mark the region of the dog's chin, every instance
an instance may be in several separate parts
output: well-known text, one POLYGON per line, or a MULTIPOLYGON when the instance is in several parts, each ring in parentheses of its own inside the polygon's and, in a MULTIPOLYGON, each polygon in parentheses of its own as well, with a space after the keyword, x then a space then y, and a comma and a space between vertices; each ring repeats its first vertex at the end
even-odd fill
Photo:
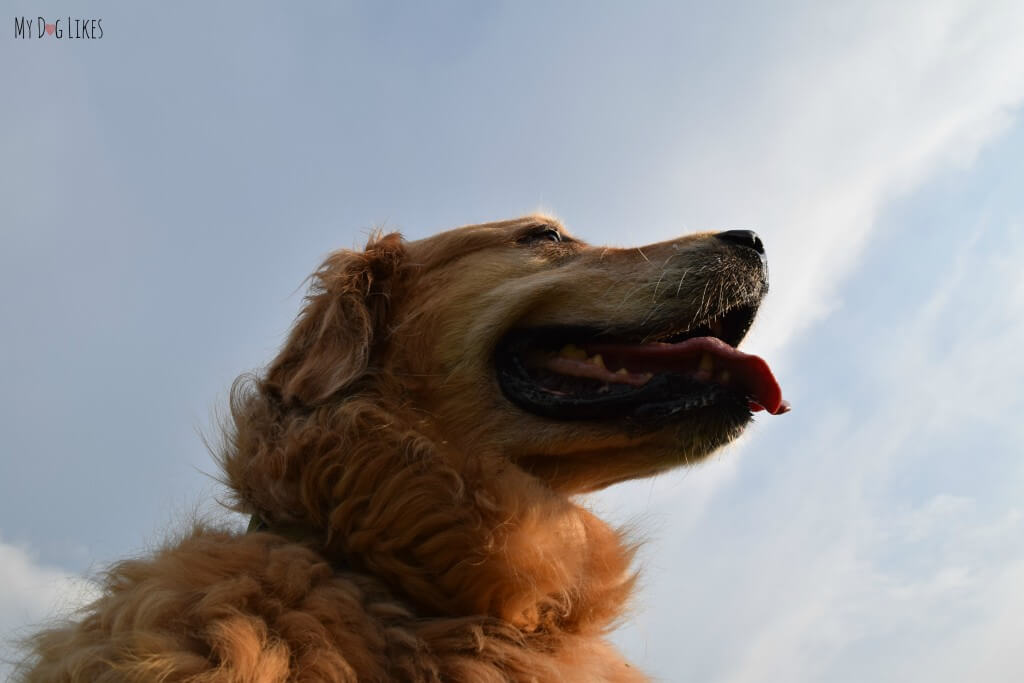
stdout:
MULTIPOLYGON (((612 437, 615 426, 602 421, 561 423, 565 429, 565 442, 560 442, 557 437, 558 427, 553 425, 544 431, 550 447, 538 449, 534 440, 532 454, 515 458, 516 464, 551 488, 567 495, 593 492, 624 481, 652 477, 670 470, 697 464, 741 435, 751 420, 749 411, 714 410, 709 408, 689 412, 658 424, 653 421, 643 423, 633 422, 632 438, 625 440, 612 437)), ((623 426, 621 420, 614 425, 623 426)))

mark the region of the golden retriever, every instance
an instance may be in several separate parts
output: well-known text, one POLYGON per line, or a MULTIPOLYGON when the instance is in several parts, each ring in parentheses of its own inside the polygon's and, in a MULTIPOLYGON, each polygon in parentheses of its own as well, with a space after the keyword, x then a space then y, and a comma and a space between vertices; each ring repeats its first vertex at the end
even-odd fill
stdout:
POLYGON ((466 227, 409 243, 396 234, 374 237, 363 252, 337 251, 315 272, 310 293, 284 347, 261 376, 240 378, 232 392, 232 418, 219 459, 236 508, 253 518, 248 533, 200 527, 148 558, 122 562, 106 573, 102 596, 71 622, 36 635, 21 677, 27 681, 164 681, 229 682, 326 681, 646 681, 603 638, 622 613, 634 582, 631 543, 574 501, 573 495, 700 460, 738 435, 761 407, 775 414, 788 409, 765 361, 737 350, 768 287, 763 247, 752 231, 697 234, 631 250, 588 246, 545 215, 466 227))

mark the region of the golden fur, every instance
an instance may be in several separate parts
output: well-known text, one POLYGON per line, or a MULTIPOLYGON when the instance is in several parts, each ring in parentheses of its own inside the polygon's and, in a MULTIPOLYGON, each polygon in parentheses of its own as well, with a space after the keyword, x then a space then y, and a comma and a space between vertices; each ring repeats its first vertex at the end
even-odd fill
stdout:
POLYGON ((261 376, 240 378, 232 391, 232 423, 220 459, 237 510, 264 519, 270 530, 249 534, 200 527, 146 559, 122 562, 107 572, 102 596, 73 621, 37 635, 21 677, 26 681, 162 681, 231 682, 318 681, 646 681, 602 638, 622 613, 634 581, 631 544, 573 500, 571 495, 701 459, 740 432, 743 425, 684 421, 636 431, 612 421, 560 422, 531 415, 508 403, 495 385, 490 359, 498 339, 513 325, 586 322, 677 325, 751 294, 725 247, 706 235, 695 235, 639 249, 605 249, 574 241, 522 245, 522 235, 558 223, 540 215, 463 228, 411 243, 394 234, 373 238, 364 252, 336 251, 316 272, 304 307, 280 354, 261 376))

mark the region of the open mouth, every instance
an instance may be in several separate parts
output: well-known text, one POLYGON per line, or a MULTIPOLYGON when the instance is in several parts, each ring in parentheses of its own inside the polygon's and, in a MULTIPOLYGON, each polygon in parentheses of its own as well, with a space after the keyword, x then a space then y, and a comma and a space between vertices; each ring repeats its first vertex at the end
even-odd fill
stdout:
POLYGON ((655 334, 638 332, 610 333, 583 326, 558 326, 512 330, 499 345, 495 360, 499 384, 508 399, 526 411, 561 420, 606 419, 628 417, 640 420, 663 419, 702 409, 717 409, 749 415, 750 411, 766 410, 775 415, 790 410, 766 361, 735 349, 752 325, 757 305, 744 305, 729 310, 714 318, 683 330, 655 334))

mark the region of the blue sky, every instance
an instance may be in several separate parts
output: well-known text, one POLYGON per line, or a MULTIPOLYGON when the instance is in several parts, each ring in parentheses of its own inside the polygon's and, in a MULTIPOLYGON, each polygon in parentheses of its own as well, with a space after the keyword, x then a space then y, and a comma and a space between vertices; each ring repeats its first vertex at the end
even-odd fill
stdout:
POLYGON ((89 589, 76 579, 123 555, 140 552, 218 491, 199 432, 212 433, 232 378, 269 360, 299 306, 302 280, 329 249, 356 246, 378 224, 418 237, 456 225, 549 209, 592 243, 645 244, 697 229, 750 227, 763 235, 771 264, 772 292, 746 348, 768 358, 796 410, 783 417, 759 420, 742 441, 699 468, 614 488, 590 501, 612 519, 630 522, 645 536, 643 588, 633 618, 615 639, 635 662, 666 681, 1010 681, 1024 678, 1024 657, 1018 650, 1024 564, 1021 440, 1024 322, 1024 116, 1024 12, 1018 3, 947 1, 888 3, 550 4, 321 5, 300 11, 259 3, 140 8, 123 2, 47 6, 9 2, 9 15, 102 17, 105 37, 98 41, 16 40, 0 31, 0 56, 13 78, 0 108, 0 318, 3 322, 0 473, 0 632, 15 632, 89 589))

